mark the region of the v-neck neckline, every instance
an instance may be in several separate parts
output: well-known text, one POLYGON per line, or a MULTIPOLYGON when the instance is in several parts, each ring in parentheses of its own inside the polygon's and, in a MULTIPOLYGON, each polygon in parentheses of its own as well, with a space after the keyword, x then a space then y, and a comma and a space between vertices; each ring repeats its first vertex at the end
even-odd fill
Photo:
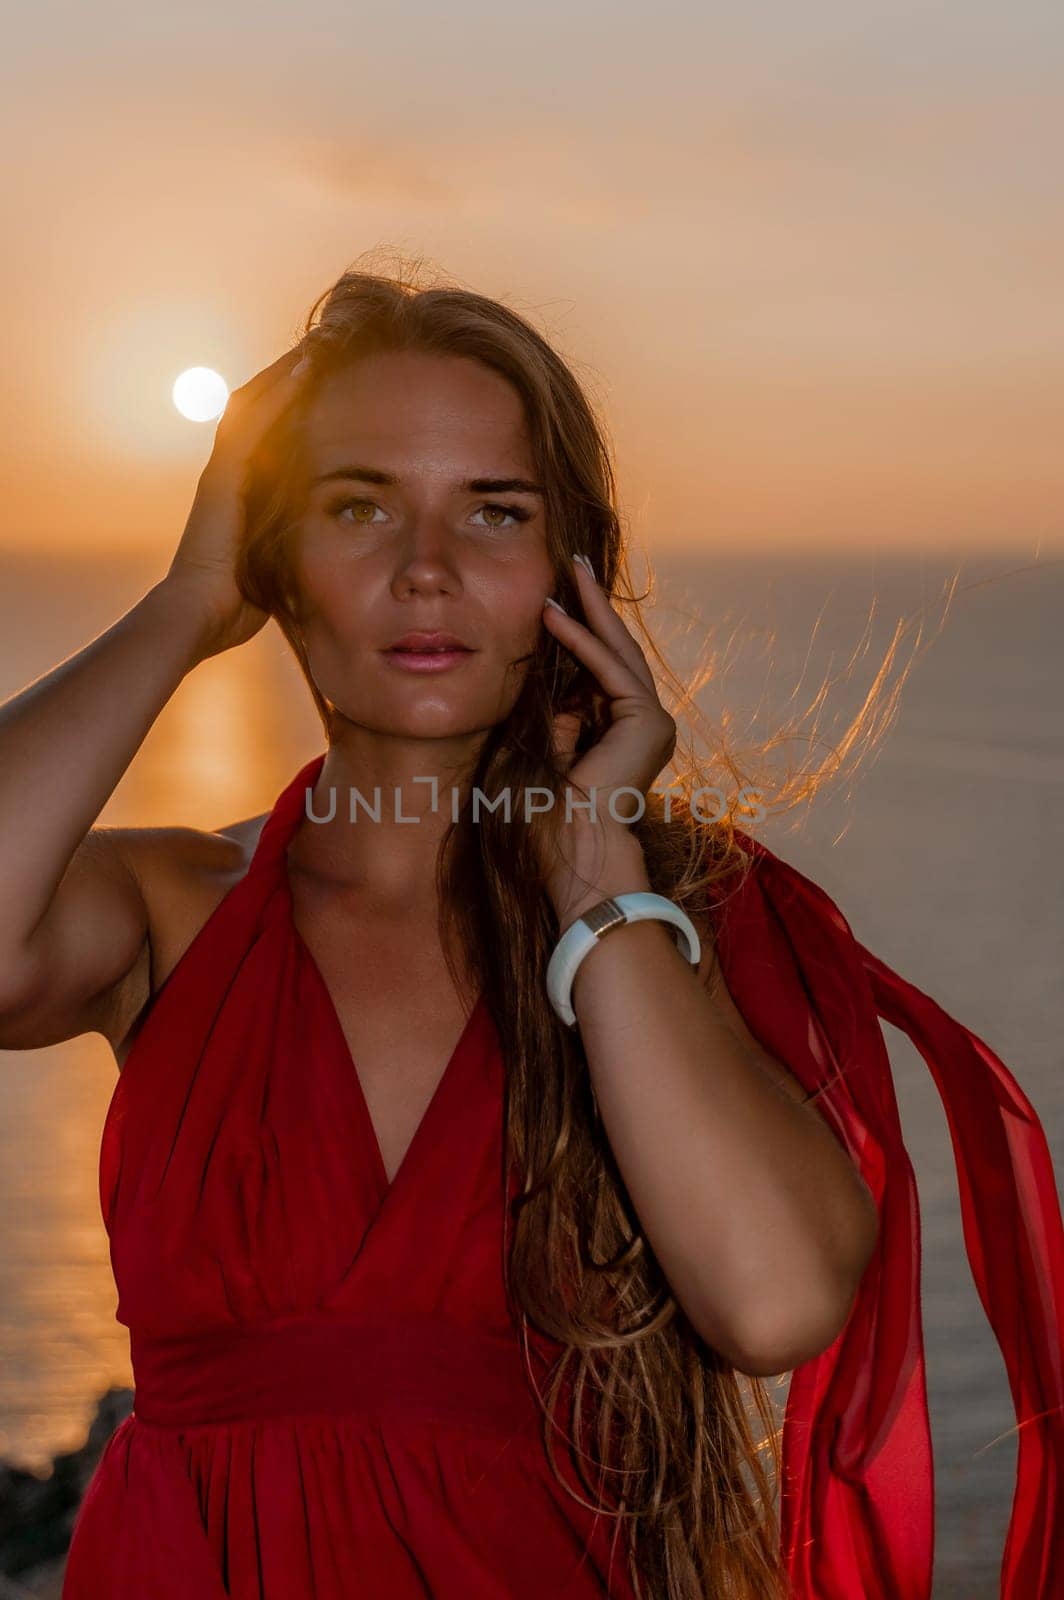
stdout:
POLYGON ((349 1070, 358 1108, 375 1168, 376 1177, 383 1199, 392 1192, 416 1159, 449 1092, 449 1088, 486 1001, 483 987, 479 990, 448 1059, 394 1174, 389 1178, 378 1133, 373 1121, 361 1076, 329 986, 313 952, 296 923, 293 891, 288 871, 287 851, 299 826, 298 813, 278 851, 278 874, 288 924, 294 941, 322 999, 323 1007, 349 1070))
POLYGON ((261 830, 248 875, 249 881, 266 873, 278 883, 291 936, 320 995, 339 1050, 346 1061, 383 1205, 396 1188, 405 1183, 445 1106, 476 1027, 487 1005, 483 987, 479 990, 445 1066, 395 1172, 389 1181, 382 1150, 356 1063, 329 987, 311 948, 296 924, 293 891, 288 872, 288 849, 298 830, 305 807, 305 791, 314 789, 328 752, 323 752, 303 765, 278 797, 261 830))

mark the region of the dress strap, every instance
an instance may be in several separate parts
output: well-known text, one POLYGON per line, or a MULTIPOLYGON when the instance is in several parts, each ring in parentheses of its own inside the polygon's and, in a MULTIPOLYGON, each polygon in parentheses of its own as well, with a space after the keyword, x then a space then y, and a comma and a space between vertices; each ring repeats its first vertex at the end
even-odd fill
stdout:
POLYGON ((327 754, 323 751, 306 763, 285 786, 278 796, 261 829, 247 874, 247 878, 264 876, 278 866, 305 812, 307 793, 312 790, 323 767, 327 754))

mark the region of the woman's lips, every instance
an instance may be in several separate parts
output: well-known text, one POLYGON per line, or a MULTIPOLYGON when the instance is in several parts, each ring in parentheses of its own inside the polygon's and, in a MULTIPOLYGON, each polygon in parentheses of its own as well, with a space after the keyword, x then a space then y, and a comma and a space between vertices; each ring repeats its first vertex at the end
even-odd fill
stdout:
POLYGON ((417 672, 437 672, 445 670, 471 658, 475 651, 459 648, 430 651, 416 651, 391 648, 382 652, 386 660, 401 670, 417 672))

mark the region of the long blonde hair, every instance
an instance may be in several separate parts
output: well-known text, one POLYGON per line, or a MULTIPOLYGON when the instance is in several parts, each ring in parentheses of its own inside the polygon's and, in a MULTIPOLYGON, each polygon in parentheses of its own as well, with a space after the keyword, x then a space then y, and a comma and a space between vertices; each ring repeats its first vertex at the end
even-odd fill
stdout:
MULTIPOLYGON (((451 918, 496 1020, 506 1061, 506 1153, 521 1178, 508 1228, 507 1287, 523 1324, 558 1342, 563 1350, 544 1392, 544 1443, 565 1489, 617 1522, 637 1592, 663 1600, 778 1600, 785 1592, 776 1504, 781 1439, 766 1383, 737 1372, 699 1337, 680 1308, 639 1223, 598 1116, 579 1035, 562 1026, 545 997, 545 972, 559 930, 537 868, 531 828, 486 813, 474 825, 468 807, 448 831, 439 859, 440 916, 451 918), (561 1441, 576 1472, 578 1487, 559 1472, 556 1451, 561 1441)), ((673 673, 650 633, 631 580, 606 431, 571 368, 529 321, 499 302, 401 260, 396 272, 351 268, 316 301, 301 332, 312 366, 307 386, 379 350, 412 350, 477 359, 510 382, 523 401, 537 478, 546 488, 545 514, 558 598, 575 615, 581 611, 569 555, 586 551, 609 596, 639 633, 678 729, 670 810, 654 788, 636 828, 653 888, 685 906, 702 928, 707 886, 743 869, 748 857, 734 836, 745 815, 742 794, 767 782, 747 750, 741 769, 721 726, 706 730, 694 699, 716 664, 710 661, 686 686, 673 673), (719 821, 701 822, 695 792, 714 786, 727 796, 719 821), (699 760, 695 740, 708 734, 713 760, 699 760)), ((313 680, 298 628, 299 597, 292 559, 301 481, 300 431, 287 416, 260 444, 250 481, 238 579, 246 597, 275 616, 295 654, 329 736, 332 710, 313 680)), ((604 712, 587 673, 544 627, 512 711, 483 741, 472 780, 487 795, 545 785, 560 800, 563 781, 551 751, 551 721, 558 709, 579 706, 586 716, 578 753, 602 734, 604 712)), ((795 806, 877 741, 895 714, 900 683, 888 682, 904 627, 898 629, 863 706, 823 761, 773 782, 773 813, 795 806)))

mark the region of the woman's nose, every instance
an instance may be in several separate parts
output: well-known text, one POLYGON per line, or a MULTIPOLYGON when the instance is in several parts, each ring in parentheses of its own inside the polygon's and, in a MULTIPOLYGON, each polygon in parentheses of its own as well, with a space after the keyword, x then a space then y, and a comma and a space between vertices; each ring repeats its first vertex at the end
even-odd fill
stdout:
POLYGON ((397 553, 395 568, 396 582, 427 584, 435 586, 454 585, 459 582, 457 554, 453 537, 437 518, 426 515, 418 518, 417 523, 409 529, 397 553))

